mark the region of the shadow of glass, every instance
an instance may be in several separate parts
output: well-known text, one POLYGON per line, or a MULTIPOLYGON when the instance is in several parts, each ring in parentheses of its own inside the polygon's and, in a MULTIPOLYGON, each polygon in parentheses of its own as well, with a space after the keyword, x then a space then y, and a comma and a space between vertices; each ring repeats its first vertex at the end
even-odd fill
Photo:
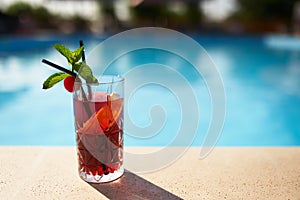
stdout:
POLYGON ((113 200, 118 199, 165 199, 178 200, 183 199, 152 183, 144 179, 129 171, 125 170, 124 175, 117 180, 109 183, 101 184, 97 184, 89 183, 91 186, 108 198, 113 200))

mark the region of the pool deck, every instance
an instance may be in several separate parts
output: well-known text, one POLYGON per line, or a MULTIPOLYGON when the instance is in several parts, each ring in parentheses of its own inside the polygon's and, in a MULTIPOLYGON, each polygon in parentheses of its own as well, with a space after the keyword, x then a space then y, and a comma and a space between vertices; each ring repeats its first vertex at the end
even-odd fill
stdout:
MULTIPOLYGON (((105 184, 89 184, 81 180, 77 174, 76 152, 74 147, 24 147, 0 146, 0 199, 291 199, 300 200, 300 147, 216 147, 209 156, 204 159, 199 159, 200 148, 190 148, 184 156, 168 167, 156 172, 144 174, 138 174, 128 171, 117 181, 105 184)), ((129 151, 141 151, 145 148, 129 147, 129 151)))

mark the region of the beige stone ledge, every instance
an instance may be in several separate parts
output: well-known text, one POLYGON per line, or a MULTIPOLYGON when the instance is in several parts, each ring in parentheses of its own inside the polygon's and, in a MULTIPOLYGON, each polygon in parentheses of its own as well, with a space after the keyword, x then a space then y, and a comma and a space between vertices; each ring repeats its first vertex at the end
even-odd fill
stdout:
MULTIPOLYGON (((140 174, 126 171, 123 177, 114 182, 105 184, 89 184, 81 180, 77 174, 77 167, 76 152, 74 147, 40 147, 0 146, 0 199, 295 199, 300 200, 300 147, 218 147, 205 159, 199 159, 200 148, 191 148, 178 160, 170 166, 161 170, 152 173, 140 174)), ((149 148, 129 147, 130 152, 138 152, 149 150, 149 148)))

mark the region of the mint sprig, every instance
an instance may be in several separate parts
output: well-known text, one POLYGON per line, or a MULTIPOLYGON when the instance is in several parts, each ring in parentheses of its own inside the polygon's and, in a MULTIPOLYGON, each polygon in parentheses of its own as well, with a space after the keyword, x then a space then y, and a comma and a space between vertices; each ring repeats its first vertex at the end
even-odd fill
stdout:
MULTIPOLYGON (((68 63, 71 67, 72 72, 76 71, 80 77, 81 77, 88 83, 96 83, 97 85, 98 81, 96 77, 94 77, 94 76, 91 69, 87 64, 83 62, 79 62, 83 55, 84 47, 84 46, 78 47, 75 51, 71 51, 70 49, 65 46, 61 44, 54 44, 53 47, 61 54, 67 59, 68 63)), ((69 76, 69 74, 61 72, 53 74, 46 79, 43 84, 43 89, 47 89, 52 87, 56 84, 61 81, 68 76, 69 76)))
POLYGON ((70 76, 70 75, 63 72, 57 72, 59 73, 55 73, 50 76, 44 81, 43 85, 43 89, 48 89, 52 87, 57 83, 69 76, 70 76))
POLYGON ((84 47, 80 47, 73 52, 65 46, 61 44, 54 44, 53 47, 67 59, 69 64, 70 65, 72 66, 81 59, 84 47))
POLYGON ((79 75, 84 79, 85 79, 87 83, 98 83, 98 80, 94 77, 91 69, 87 64, 83 62, 80 62, 75 65, 74 66, 74 70, 78 72, 79 75))

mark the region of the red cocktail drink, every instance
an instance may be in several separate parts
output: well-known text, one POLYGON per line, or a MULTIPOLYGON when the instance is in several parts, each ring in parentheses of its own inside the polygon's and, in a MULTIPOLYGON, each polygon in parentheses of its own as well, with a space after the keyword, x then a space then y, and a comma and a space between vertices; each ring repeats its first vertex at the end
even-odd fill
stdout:
POLYGON ((82 95, 74 95, 74 110, 75 120, 76 136, 78 160, 78 168, 81 178, 89 182, 106 182, 114 180, 122 175, 124 171, 123 166, 123 100, 122 96, 116 93, 98 92, 92 92, 89 96, 89 100, 78 98, 82 95))

